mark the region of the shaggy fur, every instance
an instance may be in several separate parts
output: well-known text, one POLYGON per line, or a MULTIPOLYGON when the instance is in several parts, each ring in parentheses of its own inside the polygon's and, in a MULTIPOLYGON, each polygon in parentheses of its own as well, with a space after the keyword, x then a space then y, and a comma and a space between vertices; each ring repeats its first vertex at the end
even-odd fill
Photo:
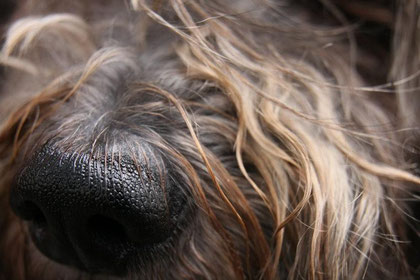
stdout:
POLYGON ((187 194, 189 213, 169 243, 150 252, 131 265, 123 279, 368 279, 415 278, 409 252, 414 237, 408 227, 415 222, 408 205, 420 180, 415 174, 418 109, 420 48, 419 3, 413 0, 385 1, 190 0, 73 1, 43 0, 39 1, 19 1, 7 26, 0 58, 2 69, 0 96, 0 196, 2 208, 0 215, 0 279, 115 279, 108 275, 94 275, 53 262, 38 252, 28 236, 26 223, 19 220, 10 210, 9 195, 20 169, 38 149, 49 143, 61 150, 98 159, 127 154, 137 161, 148 148, 157 156, 153 160, 162 173, 169 172, 182 180, 178 190, 187 194))

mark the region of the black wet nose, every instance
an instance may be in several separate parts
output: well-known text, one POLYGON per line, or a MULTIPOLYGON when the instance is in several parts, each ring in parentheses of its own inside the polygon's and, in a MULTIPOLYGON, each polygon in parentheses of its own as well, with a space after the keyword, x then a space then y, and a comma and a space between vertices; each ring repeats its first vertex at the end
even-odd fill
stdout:
POLYGON ((39 249, 48 257, 61 263, 73 265, 91 272, 96 272, 120 274, 130 262, 141 255, 143 250, 152 250, 154 245, 164 242, 171 237, 178 215, 181 211, 183 198, 180 192, 175 192, 168 180, 163 164, 153 160, 156 156, 145 154, 143 159, 135 160, 127 156, 112 155, 101 159, 94 159, 87 155, 65 153, 50 147, 43 147, 22 170, 11 193, 11 206, 15 213, 23 219, 29 221, 32 238, 39 249))

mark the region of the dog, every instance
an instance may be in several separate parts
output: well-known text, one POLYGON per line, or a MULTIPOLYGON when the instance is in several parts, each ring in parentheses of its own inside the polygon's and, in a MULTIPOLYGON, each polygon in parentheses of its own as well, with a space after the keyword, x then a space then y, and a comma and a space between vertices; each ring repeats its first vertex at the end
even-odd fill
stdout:
POLYGON ((416 169, 418 157, 416 146, 418 120, 419 52, 419 1, 388 1, 191 0, 71 1, 46 0, 5 1, 0 30, 3 34, 1 57, 0 120, 0 279, 381 279, 414 279, 416 275, 416 194, 420 180, 416 169))

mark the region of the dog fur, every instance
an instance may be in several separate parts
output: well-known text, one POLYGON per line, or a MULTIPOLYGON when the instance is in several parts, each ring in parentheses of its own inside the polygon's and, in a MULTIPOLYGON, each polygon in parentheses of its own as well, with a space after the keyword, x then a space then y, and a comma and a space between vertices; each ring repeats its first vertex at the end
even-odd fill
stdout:
POLYGON ((415 175, 418 156, 415 148, 417 140, 420 48, 419 1, 338 1, 236 0, 84 1, 15 1, 15 7, 3 24, 4 38, 0 60, 2 65, 0 96, 0 234, 0 279, 363 279, 415 279, 415 221, 412 206, 420 179, 415 175), (156 168, 180 177, 178 189, 188 197, 187 214, 168 243, 146 253, 133 262, 122 277, 87 272, 52 261, 39 252, 29 237, 27 225, 10 210, 9 196, 23 167, 48 142, 63 151, 99 159, 126 154, 139 162, 151 151, 156 168))

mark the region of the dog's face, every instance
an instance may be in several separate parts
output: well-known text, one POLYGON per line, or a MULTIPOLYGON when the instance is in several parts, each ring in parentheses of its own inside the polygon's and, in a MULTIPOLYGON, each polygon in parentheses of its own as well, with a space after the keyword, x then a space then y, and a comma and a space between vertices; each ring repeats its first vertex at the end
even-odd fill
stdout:
POLYGON ((376 260, 389 263, 381 257, 397 245, 379 237, 388 234, 403 236, 403 226, 391 224, 398 219, 396 198, 401 198, 402 181, 419 182, 417 178, 393 166, 402 160, 397 149, 378 136, 378 130, 397 143, 386 106, 363 95, 363 80, 356 75, 349 45, 338 40, 344 31, 323 29, 307 30, 310 14, 302 6, 287 2, 219 1, 174 1, 108 1, 71 1, 19 2, 2 49, 3 83, 0 93, 1 123, 0 145, 1 199, 3 212, 0 216, 0 268, 7 279, 222 279, 328 278, 361 277, 371 259, 368 275, 380 275, 376 260))
MULTIPOLYGON (((188 255, 194 254, 186 245, 190 239, 201 240, 206 234, 213 244, 199 244, 206 247, 200 254, 209 254, 209 247, 221 242, 217 228, 209 227, 210 221, 205 208, 210 200, 212 204, 223 203, 212 181, 213 177, 224 188, 240 181, 243 188, 250 186, 243 180, 235 180, 233 176, 240 174, 234 155, 233 147, 237 128, 234 108, 216 87, 194 78, 186 78, 186 70, 171 58, 166 49, 158 55, 145 52, 144 56, 155 55, 153 65, 147 65, 148 61, 128 48, 108 48, 93 54, 92 61, 99 64, 94 72, 64 104, 49 104, 42 121, 31 134, 31 146, 22 160, 11 190, 11 207, 17 215, 29 222, 28 233, 40 251, 53 260, 92 273, 123 275, 139 266, 146 275, 154 275, 152 268, 164 271, 170 265, 167 256, 188 255), (212 177, 207 170, 203 158, 216 168, 212 177), (200 138, 199 151, 193 137, 200 138), (159 262, 159 268, 150 267, 159 262)), ((221 212, 217 216, 222 218, 226 209, 214 209, 221 212)), ((223 252, 217 259, 225 258, 229 252, 223 252)), ((268 211, 261 209, 265 216, 269 217, 268 211)), ((78 72, 75 77, 79 78, 84 72, 78 72)), ((210 255, 206 258, 216 258, 210 255)))

